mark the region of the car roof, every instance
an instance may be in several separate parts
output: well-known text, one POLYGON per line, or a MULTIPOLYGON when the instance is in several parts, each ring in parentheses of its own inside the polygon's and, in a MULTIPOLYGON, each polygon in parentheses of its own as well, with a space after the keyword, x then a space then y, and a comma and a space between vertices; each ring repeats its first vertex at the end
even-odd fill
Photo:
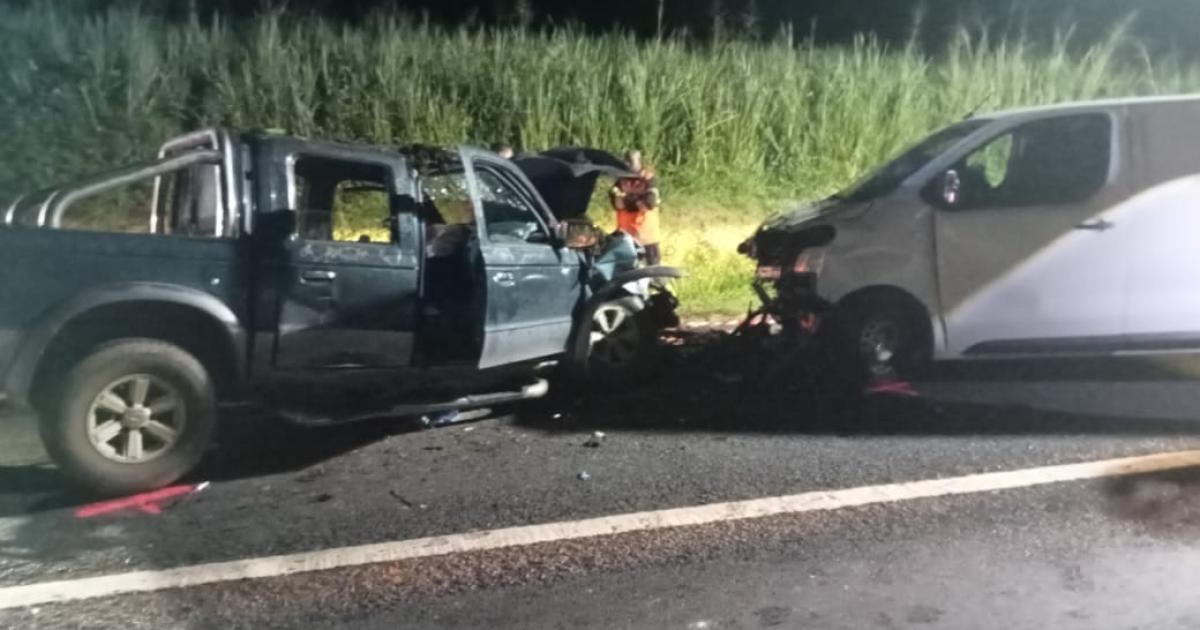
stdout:
POLYGON ((1062 103, 1038 106, 1015 108, 978 114, 972 117, 983 119, 1019 118, 1032 118, 1050 114, 1084 113, 1091 111, 1102 111, 1120 108, 1168 103, 1195 102, 1200 106, 1200 93, 1144 97, 1126 97, 1062 103))

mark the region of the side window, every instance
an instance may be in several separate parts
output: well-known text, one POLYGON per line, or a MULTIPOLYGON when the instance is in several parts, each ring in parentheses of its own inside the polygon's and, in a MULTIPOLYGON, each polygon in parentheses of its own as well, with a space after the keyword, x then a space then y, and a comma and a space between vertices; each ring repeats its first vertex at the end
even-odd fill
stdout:
POLYGON ((957 167, 961 183, 961 208, 1016 207, 1065 204, 1082 202, 1097 192, 1107 179, 1111 156, 1111 121, 1105 114, 1086 114, 1047 119, 1025 124, 995 138, 969 155, 957 167))
POLYGON ((390 172, 386 166, 316 157, 302 156, 295 160, 293 175, 299 236, 306 240, 364 243, 391 243, 393 238, 389 223, 391 212, 390 172))
POLYGON ((515 188, 493 172, 481 169, 476 171, 480 189, 480 197, 489 241, 499 243, 515 243, 536 241, 540 238, 544 241, 546 233, 537 214, 526 197, 522 196, 515 188))
POLYGON ((971 155, 966 162, 967 167, 964 173, 967 177, 976 177, 993 189, 999 187, 1005 180, 1012 150, 1012 134, 1005 134, 971 155))

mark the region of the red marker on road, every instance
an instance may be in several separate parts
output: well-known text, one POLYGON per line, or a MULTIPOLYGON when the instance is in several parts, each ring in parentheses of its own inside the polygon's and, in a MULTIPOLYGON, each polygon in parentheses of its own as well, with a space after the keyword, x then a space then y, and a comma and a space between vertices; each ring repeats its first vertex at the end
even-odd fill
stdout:
POLYGON ((199 484, 188 484, 173 486, 149 492, 122 498, 94 503, 78 507, 75 511, 76 518, 88 518, 129 509, 134 509, 147 514, 161 514, 164 502, 204 490, 210 482, 204 482, 199 484))
POLYGON ((867 390, 867 394, 889 394, 913 397, 918 397, 920 394, 908 381, 887 381, 870 385, 867 390))

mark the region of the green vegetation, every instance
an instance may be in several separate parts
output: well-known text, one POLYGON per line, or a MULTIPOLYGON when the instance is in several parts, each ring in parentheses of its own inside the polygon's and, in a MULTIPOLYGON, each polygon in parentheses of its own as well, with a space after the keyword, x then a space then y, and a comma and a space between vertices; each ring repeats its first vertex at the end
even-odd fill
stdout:
POLYGON ((1018 40, 997 41, 963 28, 939 55, 927 56, 913 46, 891 50, 865 37, 846 47, 818 48, 784 33, 771 43, 733 41, 704 46, 678 39, 639 41, 627 35, 588 36, 568 28, 541 34, 516 29, 444 31, 395 16, 381 16, 361 28, 276 16, 238 27, 220 22, 172 24, 124 10, 86 18, 43 2, 30 8, 0 7, 0 130, 7 156, 0 171, 0 194, 12 193, 146 156, 161 139, 183 129, 207 124, 281 128, 306 136, 384 143, 419 141, 445 143, 507 141, 529 150, 572 143, 610 148, 643 147, 664 185, 669 260, 689 266, 693 278, 681 287, 691 309, 743 309, 747 267, 731 250, 763 215, 789 202, 830 193, 912 140, 973 110, 1116 95, 1181 92, 1200 86, 1198 69, 1168 60, 1154 64, 1119 29, 1104 43, 1077 51, 1066 34, 1049 47, 1018 40))

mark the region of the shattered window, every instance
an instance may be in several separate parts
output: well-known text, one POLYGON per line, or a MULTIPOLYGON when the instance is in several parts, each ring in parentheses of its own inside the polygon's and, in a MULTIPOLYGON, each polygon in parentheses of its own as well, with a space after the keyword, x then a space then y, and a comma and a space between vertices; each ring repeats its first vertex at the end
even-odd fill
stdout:
POLYGON ((482 206, 487 227, 488 239, 493 242, 529 242, 539 236, 545 236, 545 232, 534 209, 515 187, 491 171, 479 170, 478 176, 482 206))

